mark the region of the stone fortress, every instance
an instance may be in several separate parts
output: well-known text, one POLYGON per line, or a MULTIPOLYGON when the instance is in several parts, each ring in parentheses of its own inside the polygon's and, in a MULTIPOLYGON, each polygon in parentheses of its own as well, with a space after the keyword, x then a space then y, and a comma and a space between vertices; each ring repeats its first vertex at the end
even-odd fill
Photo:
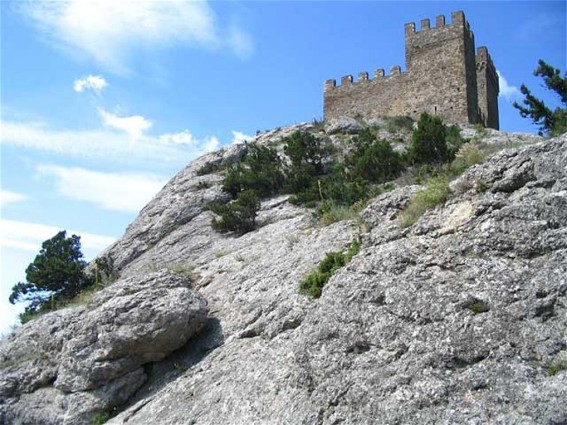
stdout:
POLYGON ((392 67, 389 76, 381 69, 376 70, 371 80, 367 72, 359 72, 358 81, 354 81, 352 75, 343 76, 339 87, 333 79, 325 81, 324 94, 324 120, 345 116, 367 119, 388 116, 409 116, 417 119, 421 113, 426 112, 440 116, 449 123, 481 123, 487 127, 499 129, 498 97, 499 85, 496 70, 486 47, 479 47, 475 54, 474 36, 462 10, 451 13, 451 23, 447 24, 443 15, 436 17, 436 27, 431 28, 429 19, 421 19, 421 30, 417 32, 414 23, 405 23, 405 49, 406 71, 402 73, 400 65, 392 67))

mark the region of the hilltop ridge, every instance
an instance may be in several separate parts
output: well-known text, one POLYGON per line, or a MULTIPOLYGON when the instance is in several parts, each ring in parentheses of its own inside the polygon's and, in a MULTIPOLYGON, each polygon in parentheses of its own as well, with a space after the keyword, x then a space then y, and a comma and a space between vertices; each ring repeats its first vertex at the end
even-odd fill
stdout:
MULTIPOLYGON (((399 181, 394 189, 370 200, 358 217, 322 225, 311 209, 289 203, 287 194, 263 200, 257 220, 259 228, 242 236, 218 234, 210 226, 214 213, 206 208, 211 202, 226 199, 219 169, 241 158, 245 145, 234 145, 198 158, 177 174, 140 213, 121 239, 100 254, 112 258, 118 279, 82 305, 46 314, 24 325, 0 342, 0 422, 35 424, 172 424, 503 423, 566 423, 567 370, 567 135, 552 139, 466 127, 461 132, 466 138, 481 137, 484 144, 505 147, 482 164, 474 165, 450 183, 451 193, 445 202, 429 210, 406 227, 400 224, 400 213, 424 187, 399 181), (344 251, 357 237, 362 241, 360 253, 331 277, 318 300, 299 294, 299 282, 317 267, 327 253, 344 251)), ((360 129, 352 119, 321 125, 306 123, 261 133, 250 142, 280 147, 281 139, 299 130, 308 131, 342 149, 360 129)), ((411 130, 387 131, 381 128, 403 148, 411 130)))

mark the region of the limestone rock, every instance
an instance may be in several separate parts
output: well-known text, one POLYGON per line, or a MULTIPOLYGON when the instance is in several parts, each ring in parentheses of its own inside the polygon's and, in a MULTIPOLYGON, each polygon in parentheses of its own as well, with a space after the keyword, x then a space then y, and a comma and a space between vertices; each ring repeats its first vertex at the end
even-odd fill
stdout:
MULTIPOLYGON (((311 210, 290 204, 285 195, 263 201, 256 230, 239 237, 211 230, 212 213, 205 208, 209 200, 222 199, 221 176, 214 171, 198 176, 197 170, 210 161, 230 163, 241 155, 244 145, 202 157, 182 171, 146 207, 121 240, 105 252, 115 258, 122 279, 92 298, 88 305, 47 315, 20 328, 17 333, 0 343, 0 422, 88 424, 92 414, 121 404, 109 424, 281 424, 452 423, 553 424, 567 422, 566 338, 567 314, 567 135, 520 149, 506 150, 467 171, 452 183, 453 192, 446 202, 424 213, 411 227, 400 228, 397 217, 421 186, 400 187, 371 200, 359 219, 321 226, 311 210), (328 252, 344 250, 358 236, 362 238, 362 251, 332 276, 317 301, 298 294, 298 283, 318 266, 328 252), (178 335, 184 328, 196 333, 200 323, 205 328, 193 338, 178 335), (196 296, 179 275, 188 276, 196 296), (192 316, 197 325, 187 324, 192 316)), ((252 141, 275 144, 297 129, 314 129, 309 123, 258 134, 252 141)), ((493 132, 494 144, 516 144, 515 135, 493 132)), ((345 144, 349 137, 327 137, 345 144)))
MULTIPOLYGON (((504 423, 562 423, 567 420, 565 366, 552 375, 549 367, 564 358, 567 346, 564 331, 567 325, 567 219, 565 206, 567 201, 567 136, 510 153, 506 152, 466 172, 462 180, 486 179, 490 187, 502 187, 506 190, 477 191, 473 186, 455 192, 445 204, 425 213, 414 225, 404 230, 396 226, 397 214, 420 187, 399 188, 374 200, 362 215, 372 229, 365 237, 362 251, 332 277, 319 300, 309 301, 292 294, 306 269, 285 280, 273 267, 279 261, 290 267, 289 255, 306 254, 305 243, 313 249, 317 246, 308 235, 295 232, 298 217, 271 224, 245 237, 241 243, 231 240, 236 250, 212 261, 203 252, 196 257, 197 271, 214 273, 203 287, 222 326, 229 331, 226 341, 180 377, 113 418, 110 424, 233 423, 261 424, 314 423, 504 423), (274 235, 274 242, 249 265, 244 244, 258 243, 264 230, 274 235), (292 251, 283 250, 278 234, 280 224, 294 234, 292 251), (286 317, 276 331, 267 331, 272 323, 286 317), (249 325, 239 331, 245 323, 242 312, 249 311, 249 325), (274 316, 270 309, 294 312, 274 316), (230 286, 219 287, 219 273, 230 286), (237 255, 245 259, 239 267, 237 255)), ((322 229, 319 238, 336 228, 322 229)), ((162 259, 168 254, 160 247, 162 259)))
POLYGON ((88 423, 90 414, 123 404, 147 379, 142 365, 160 360, 183 345, 206 325, 208 309, 206 300, 188 287, 188 281, 169 271, 165 270, 147 275, 123 279, 93 296, 86 306, 71 308, 47 314, 21 327, 17 332, 0 343, 0 417, 6 423, 22 421, 26 423, 88 423))
POLYGON ((356 120, 354 118, 343 116, 334 118, 325 123, 325 132, 330 135, 339 133, 344 134, 356 134, 362 131, 364 127, 356 120))

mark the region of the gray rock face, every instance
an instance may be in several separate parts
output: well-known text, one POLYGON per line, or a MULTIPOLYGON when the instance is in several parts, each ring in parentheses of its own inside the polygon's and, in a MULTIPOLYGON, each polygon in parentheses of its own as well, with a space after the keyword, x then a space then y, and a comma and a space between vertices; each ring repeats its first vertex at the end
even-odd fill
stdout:
POLYGON ((142 385, 146 378, 142 365, 160 360, 186 343, 203 328, 207 319, 208 308, 205 299, 189 288, 186 280, 168 270, 139 277, 123 279, 93 296, 86 306, 67 309, 48 314, 21 327, 17 332, 0 343, 0 418, 6 423, 21 421, 25 423, 59 424, 88 423, 94 412, 101 412, 122 404, 142 385))
POLYGON ((356 134, 362 131, 364 127, 356 120, 353 118, 345 116, 334 118, 325 123, 325 132, 328 134, 335 134, 339 133, 344 134, 356 134))
MULTIPOLYGON (((287 262, 276 237, 267 254, 257 253, 261 269, 245 261, 237 273, 230 254, 216 260, 215 268, 204 257, 196 262, 225 276, 247 295, 234 303, 220 291, 235 295, 231 286, 221 290, 213 277, 214 288, 206 295, 229 335, 224 344, 159 392, 147 397, 111 420, 112 424, 173 424, 178 423, 283 424, 454 423, 553 424, 567 421, 565 370, 550 375, 549 366, 566 355, 567 223, 564 206, 567 201, 567 136, 516 152, 506 151, 467 172, 452 185, 458 189, 445 204, 425 213, 411 228, 400 228, 397 214, 420 188, 410 185, 375 199, 361 215, 372 229, 364 236, 363 251, 331 278, 319 300, 305 300, 293 294, 305 268, 289 281, 272 272, 278 262, 287 262), (277 315, 269 312, 295 309, 293 314, 267 332, 277 315), (261 310, 242 322, 244 307, 261 310), (485 192, 475 189, 481 179, 486 186, 485 192)), ((294 243, 294 251, 306 254, 303 234, 294 243)), ((258 240, 264 228, 245 241, 258 240)), ((267 227, 270 231, 283 223, 277 222, 267 227)), ((317 245, 310 241, 307 245, 314 250, 317 245)), ((289 230, 296 228, 284 219, 289 230)), ((323 234, 336 228, 320 229, 323 234)))
MULTIPOLYGON (((310 210, 291 205, 284 196, 264 201, 258 217, 259 229, 240 237, 216 234, 209 225, 213 215, 203 207, 209 200, 222 198, 219 174, 195 175, 206 162, 235 160, 242 146, 203 157, 180 173, 142 212, 120 241, 105 252, 116 259, 122 280, 96 295, 86 307, 54 313, 26 326, 0 346, 3 367, 0 376, 0 422, 62 423, 63 412, 76 412, 66 423, 87 424, 93 411, 104 411, 123 402, 109 424, 428 424, 557 424, 567 422, 567 306, 567 135, 518 150, 505 150, 451 182, 453 192, 446 203, 427 212, 407 229, 398 224, 400 212, 422 187, 404 186, 373 199, 360 216, 363 222, 342 221, 323 228, 310 210), (319 264, 328 252, 345 250, 356 237, 362 237, 362 251, 332 277, 317 301, 298 294, 298 283, 319 264), (182 315, 206 317, 189 311, 204 311, 207 299, 210 321, 199 335, 175 353, 168 355, 179 331, 193 328, 182 315), (181 284, 167 283, 178 274, 189 275, 198 296, 181 284), (16 365, 13 360, 27 351, 26 346, 41 354, 16 365), (40 340, 39 334, 50 332, 52 338, 40 340), (62 353, 62 362, 52 352, 62 353)), ((273 144, 306 124, 259 134, 254 141, 273 144)), ((494 144, 524 142, 511 134, 490 133, 494 144)))

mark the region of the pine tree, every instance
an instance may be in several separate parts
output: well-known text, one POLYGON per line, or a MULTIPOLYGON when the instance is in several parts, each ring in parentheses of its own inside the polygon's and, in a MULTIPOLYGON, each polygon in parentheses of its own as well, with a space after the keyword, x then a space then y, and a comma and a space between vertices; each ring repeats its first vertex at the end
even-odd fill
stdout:
POLYGON ((553 111, 541 100, 535 97, 523 83, 520 88, 521 92, 525 97, 523 101, 524 107, 517 102, 512 105, 519 110, 522 117, 531 119, 535 124, 540 126, 539 135, 547 134, 554 136, 567 132, 567 71, 562 78, 559 69, 555 69, 544 61, 540 59, 538 68, 534 71, 534 75, 542 77, 547 88, 559 95, 563 107, 558 107, 553 111))

